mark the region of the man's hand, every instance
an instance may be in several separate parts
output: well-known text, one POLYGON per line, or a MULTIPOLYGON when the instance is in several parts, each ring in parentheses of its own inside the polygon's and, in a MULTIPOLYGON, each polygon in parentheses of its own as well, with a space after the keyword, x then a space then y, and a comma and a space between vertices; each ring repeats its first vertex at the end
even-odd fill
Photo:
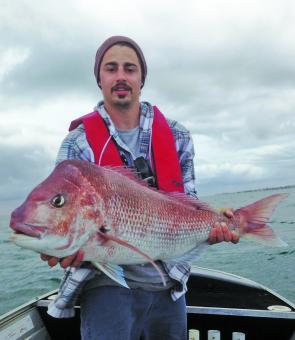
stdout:
POLYGON ((41 254, 40 256, 43 261, 47 261, 49 266, 52 267, 56 266, 59 262, 62 268, 66 268, 70 266, 77 267, 79 267, 81 264, 83 260, 84 256, 84 252, 81 250, 80 250, 75 253, 71 255, 61 259, 56 257, 50 256, 45 254, 41 254))
MULTIPOLYGON (((226 242, 238 243, 239 241, 239 235, 234 231, 230 231, 226 223, 224 222, 219 223, 217 221, 211 230, 208 239, 209 244, 213 244, 225 241, 226 242)), ((231 218, 233 217, 233 211, 230 209, 229 209, 222 210, 223 213, 226 217, 231 218)))

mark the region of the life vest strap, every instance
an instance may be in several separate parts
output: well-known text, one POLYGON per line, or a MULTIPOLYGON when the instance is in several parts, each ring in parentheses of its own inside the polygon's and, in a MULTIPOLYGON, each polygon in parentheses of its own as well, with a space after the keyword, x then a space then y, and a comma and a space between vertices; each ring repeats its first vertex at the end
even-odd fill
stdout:
MULTIPOLYGON (((164 116, 156 106, 154 106, 154 116, 152 128, 152 149, 154 166, 156 171, 156 176, 158 188, 164 191, 171 192, 184 192, 182 176, 181 170, 175 144, 173 134, 164 116)), ((74 129, 83 122, 87 140, 94 154, 96 164, 103 166, 123 166, 124 164, 121 158, 114 140, 110 136, 109 131, 103 119, 98 112, 94 111, 79 118, 71 122, 69 129, 70 131, 74 129)))
POLYGON ((176 149, 173 134, 169 126, 165 117, 155 105, 154 108, 154 117, 152 131, 152 147, 155 169, 156 167, 156 176, 159 189, 160 188, 166 188, 162 190, 169 192, 184 192, 182 174, 176 149))

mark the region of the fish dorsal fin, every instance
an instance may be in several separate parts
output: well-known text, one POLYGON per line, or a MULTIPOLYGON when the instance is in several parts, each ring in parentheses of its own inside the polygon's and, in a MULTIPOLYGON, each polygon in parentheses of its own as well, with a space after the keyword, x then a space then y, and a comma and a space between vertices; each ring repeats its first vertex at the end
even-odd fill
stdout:
POLYGON ((207 203, 202 201, 195 197, 187 195, 188 194, 177 192, 166 192, 161 190, 157 190, 155 187, 150 187, 146 181, 138 177, 138 173, 136 169, 123 167, 121 166, 116 167, 110 166, 105 166, 103 167, 109 170, 114 171, 130 179, 143 186, 147 187, 151 190, 160 193, 169 198, 179 203, 183 203, 185 205, 189 205, 193 207, 198 210, 204 210, 213 212, 217 211, 207 203))
POLYGON ((216 213, 216 210, 207 203, 198 199, 198 198, 191 196, 188 195, 184 193, 180 193, 176 192, 170 193, 162 192, 163 194, 172 199, 185 205, 189 205, 193 207, 197 210, 204 210, 214 212, 216 213))
POLYGON ((136 169, 132 168, 128 168, 123 166, 116 166, 118 167, 112 166, 104 166, 105 169, 116 172, 130 179, 143 186, 149 187, 147 182, 144 180, 138 177, 139 174, 136 169))

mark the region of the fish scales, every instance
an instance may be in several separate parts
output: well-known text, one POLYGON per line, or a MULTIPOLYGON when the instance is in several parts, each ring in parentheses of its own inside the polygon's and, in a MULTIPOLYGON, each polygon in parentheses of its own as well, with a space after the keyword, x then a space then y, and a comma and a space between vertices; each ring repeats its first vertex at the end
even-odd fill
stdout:
POLYGON ((82 248, 85 253, 85 261, 100 263, 110 263, 122 265, 143 263, 158 260, 173 260, 185 255, 207 241, 209 233, 215 222, 225 221, 231 229, 235 229, 240 235, 273 245, 280 245, 284 244, 267 225, 268 220, 278 203, 288 195, 280 194, 270 196, 234 211, 234 217, 229 219, 203 202, 184 194, 164 193, 148 187, 139 180, 129 171, 117 168, 101 167, 88 162, 76 160, 68 160, 59 164, 48 177, 30 193, 24 203, 12 213, 10 226, 15 231, 11 238, 17 245, 50 255, 60 257, 67 256, 82 248))
MULTIPOLYGON (((150 249, 155 256, 155 251, 149 245, 153 244, 153 248, 159 249, 162 257, 163 255, 163 250, 172 247, 176 248, 179 242, 187 247, 189 242, 191 248, 197 245, 197 241, 202 241, 206 239, 210 230, 210 226, 208 223, 208 228, 198 228, 204 233, 199 233, 195 232, 195 239, 192 233, 194 228, 196 232, 196 208, 187 209, 188 207, 167 196, 165 201, 157 191, 152 200, 150 197, 150 189, 142 186, 139 192, 137 184, 134 189, 136 192, 128 191, 127 196, 123 195, 127 189, 123 188, 122 194, 120 194, 121 187, 113 190, 119 194, 116 197, 117 201, 113 200, 113 205, 107 215, 116 217, 114 223, 122 232, 122 238, 124 239, 125 234, 131 236, 132 244, 136 245, 139 249, 145 249, 144 252, 150 255, 150 249), (136 193, 140 193, 142 190, 144 194, 137 197, 136 193), (128 207, 126 212, 121 210, 128 207)), ((204 211, 200 214, 209 214, 204 211)), ((200 221, 203 221, 201 216, 200 221)))

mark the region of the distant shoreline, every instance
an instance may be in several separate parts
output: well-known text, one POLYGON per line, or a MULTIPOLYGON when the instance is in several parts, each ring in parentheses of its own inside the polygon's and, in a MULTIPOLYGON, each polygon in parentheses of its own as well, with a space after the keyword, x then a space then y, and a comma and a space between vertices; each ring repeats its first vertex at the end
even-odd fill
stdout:
POLYGON ((243 193, 256 192, 264 191, 279 190, 290 189, 295 188, 295 185, 291 184, 293 185, 286 185, 271 187, 258 188, 254 189, 249 189, 234 191, 212 192, 214 193, 204 193, 201 195, 200 196, 204 198, 208 197, 224 195, 239 194, 243 193))
POLYGON ((295 188, 295 185, 288 185, 284 186, 272 187, 267 188, 253 189, 238 191, 235 193, 251 192, 264 191, 271 190, 284 189, 295 188))
MULTIPOLYGON (((205 194, 201 196, 206 197, 218 195, 227 195, 235 193, 242 193, 255 192, 273 190, 278 190, 282 189, 282 190, 286 189, 295 188, 295 185, 283 185, 285 186, 270 187, 264 188, 250 189, 237 191, 227 192, 218 192, 209 194, 205 194)), ((4 201, 0 201, 0 217, 10 215, 10 212, 19 206, 24 200, 24 198, 20 198, 16 199, 12 199, 4 201)))

